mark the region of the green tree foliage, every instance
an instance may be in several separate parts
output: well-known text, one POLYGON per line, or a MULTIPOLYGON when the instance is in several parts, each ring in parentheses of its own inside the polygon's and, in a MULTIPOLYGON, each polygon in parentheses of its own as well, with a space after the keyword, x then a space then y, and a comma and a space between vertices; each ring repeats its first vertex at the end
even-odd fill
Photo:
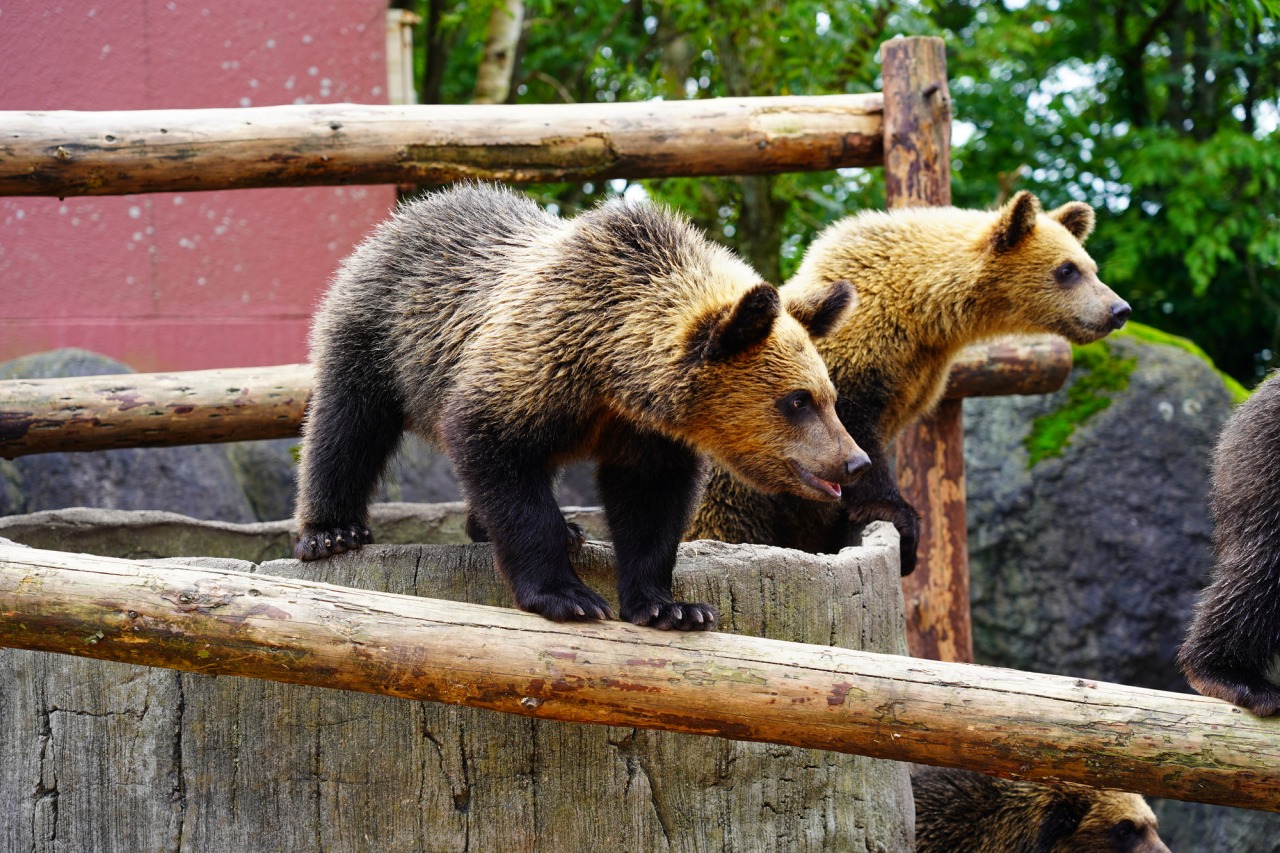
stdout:
POLYGON ((956 150, 955 203, 985 206, 1016 187, 1033 189, 1051 206, 1070 199, 1086 200, 1104 212, 1090 247, 1108 282, 1134 303, 1136 319, 1194 339, 1229 373, 1252 384, 1265 368, 1280 364, 1280 208, 1276 201, 1280 170, 1280 137, 1276 133, 1280 72, 1280 31, 1274 9, 1240 3, 1112 0, 1108 2, 1033 1, 1025 3, 938 3, 931 17, 949 33, 949 66, 957 116, 975 126, 972 136, 956 150))
MULTIPOLYGON (((873 0, 827 3, 785 0, 582 0, 576 3, 528 0, 513 99, 529 103, 873 91, 880 88, 877 44, 899 34, 936 34, 945 38, 958 129, 953 150, 954 203, 987 208, 1021 187, 1033 190, 1050 206, 1074 199, 1088 201, 1103 213, 1090 246, 1107 281, 1135 304, 1135 319, 1194 339, 1228 372, 1252 384, 1266 367, 1280 365, 1280 134, 1280 11, 1275 0, 873 0)), ((677 179, 639 182, 647 193, 682 209, 712 235, 739 251, 776 282, 789 276, 816 230, 854 209, 883 206, 883 185, 878 170, 726 179, 677 179)), ((408 0, 425 18, 420 64, 426 101, 465 102, 472 90, 490 4, 408 0)), ((627 183, 536 187, 539 198, 569 214, 627 183)))

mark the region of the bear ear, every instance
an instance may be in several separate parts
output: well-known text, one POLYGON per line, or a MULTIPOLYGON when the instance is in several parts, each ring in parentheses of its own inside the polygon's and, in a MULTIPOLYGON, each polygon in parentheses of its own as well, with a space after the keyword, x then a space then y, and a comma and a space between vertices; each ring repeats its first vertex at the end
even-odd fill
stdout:
POLYGON ((1075 833, 1089 810, 1089 805, 1072 796, 1047 786, 1042 803, 1041 821, 1034 844, 1032 848, 1037 853, 1051 853, 1063 842, 1075 833))
POLYGON ((763 342, 771 332, 775 321, 781 312, 781 301, 777 289, 766 283, 761 283, 748 291, 733 305, 714 315, 695 338, 694 347, 705 361, 723 361, 763 342))
POLYGON ((1082 245, 1094 229, 1096 220, 1095 212, 1092 207, 1082 202, 1069 202, 1049 212, 1049 217, 1065 227, 1082 245))
POLYGON ((825 337, 842 326, 858 303, 857 291, 848 280, 837 280, 825 289, 810 290, 786 301, 786 309, 815 339, 825 337))
POLYGON ((1037 217, 1041 211, 1041 206, 1037 197, 1027 191, 1020 191, 1003 207, 999 210, 999 216, 991 238, 996 253, 1004 253, 1014 249, 1034 231, 1037 217))

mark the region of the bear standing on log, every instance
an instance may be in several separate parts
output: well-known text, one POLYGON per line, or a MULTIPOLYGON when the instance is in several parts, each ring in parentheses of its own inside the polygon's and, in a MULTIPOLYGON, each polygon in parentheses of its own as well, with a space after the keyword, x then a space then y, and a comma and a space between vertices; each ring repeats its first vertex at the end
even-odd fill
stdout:
POLYGON ((1209 585, 1202 594, 1178 659, 1191 685, 1201 694, 1223 699, 1263 717, 1280 714, 1280 373, 1273 373, 1239 408, 1225 426, 1214 454, 1211 509, 1215 524, 1216 562, 1209 585))
POLYGON ((837 409, 841 422, 872 460, 872 467, 842 495, 842 504, 819 504, 796 495, 760 496, 720 471, 715 471, 686 538, 775 545, 813 552, 835 552, 845 545, 853 529, 874 520, 892 521, 901 536, 902 574, 914 570, 919 521, 917 512, 901 497, 886 458, 887 445, 907 423, 934 407, 944 391, 950 366, 963 347, 985 339, 1016 333, 1057 333, 1076 343, 1092 342, 1123 326, 1131 307, 1098 279, 1097 266, 1082 246, 1096 223, 1093 208, 1074 201, 1045 214, 1035 196, 1022 191, 996 212, 947 208, 913 208, 856 214, 832 224, 815 239, 795 276, 781 290, 785 303, 807 304, 840 279, 851 281, 858 291, 859 307, 846 325, 817 343, 840 395, 837 409))
POLYGON ((811 339, 839 329, 857 298, 847 281, 832 282, 782 306, 778 292, 731 253, 710 243, 682 219, 646 203, 614 200, 571 220, 560 220, 516 192, 469 184, 405 204, 344 262, 317 315, 311 338, 316 381, 305 422, 299 478, 297 559, 316 560, 369 543, 366 505, 406 426, 448 452, 470 506, 469 533, 492 541, 496 560, 520 607, 558 621, 610 618, 611 606, 577 577, 568 559, 581 534, 566 524, 553 498, 552 481, 561 465, 580 458, 596 459, 598 489, 613 537, 622 617, 637 624, 686 630, 706 629, 716 619, 713 607, 673 601, 671 585, 677 546, 705 481, 705 454, 758 489, 832 501, 868 461, 835 416, 835 390, 811 339))

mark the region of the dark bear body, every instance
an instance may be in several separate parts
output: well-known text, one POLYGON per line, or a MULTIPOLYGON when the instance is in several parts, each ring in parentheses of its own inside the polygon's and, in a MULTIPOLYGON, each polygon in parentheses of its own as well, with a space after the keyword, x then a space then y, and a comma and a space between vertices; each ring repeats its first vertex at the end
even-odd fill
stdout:
POLYGON ((839 327, 855 297, 844 281, 785 312, 776 291, 730 253, 712 245, 682 220, 650 205, 615 201, 568 221, 551 216, 525 197, 505 190, 473 184, 406 203, 344 262, 317 315, 311 342, 317 378, 306 418, 299 484, 297 558, 319 559, 372 541, 366 526, 370 494, 406 426, 447 451, 472 510, 469 531, 493 542, 496 560, 521 607, 559 620, 606 618, 611 607, 577 578, 568 560, 578 535, 566 526, 551 495, 558 467, 577 458, 596 459, 598 488, 614 540, 622 616, 637 623, 685 629, 707 628, 715 618, 711 607, 672 601, 671 576, 677 544, 701 490, 705 453, 760 488, 830 499, 867 461, 834 416, 835 391, 809 336, 839 327))
POLYGON ((1142 796, 1066 783, 1044 784, 1000 779, 973 771, 919 766, 911 771, 916 813, 916 840, 918 853, 1170 853, 1158 834, 1156 817, 1142 796))
POLYGON ((852 281, 860 297, 857 311, 840 330, 817 342, 840 396, 836 407, 842 424, 871 458, 872 466, 843 493, 841 504, 819 504, 796 495, 758 495, 722 472, 714 471, 687 537, 775 545, 820 553, 846 546, 853 530, 873 520, 891 521, 900 533, 903 575, 915 567, 918 513, 901 497, 887 459, 887 446, 906 424, 932 408, 943 394, 950 366, 965 346, 986 339, 1017 333, 1058 333, 1079 344, 1099 339, 1125 323, 1130 307, 1097 278, 1097 267, 1082 245, 1094 226, 1094 210, 1074 202, 1044 214, 1036 198, 1023 191, 997 212, 944 208, 915 208, 857 214, 829 226, 812 244, 795 276, 781 289, 784 300, 809 299, 837 280, 852 281))
POLYGON ((1223 430, 1214 455, 1211 510, 1215 525, 1216 562, 1209 584, 1201 596, 1178 659, 1190 683, 1201 694, 1226 700, 1261 716, 1280 715, 1280 373, 1272 373, 1236 411, 1223 430))

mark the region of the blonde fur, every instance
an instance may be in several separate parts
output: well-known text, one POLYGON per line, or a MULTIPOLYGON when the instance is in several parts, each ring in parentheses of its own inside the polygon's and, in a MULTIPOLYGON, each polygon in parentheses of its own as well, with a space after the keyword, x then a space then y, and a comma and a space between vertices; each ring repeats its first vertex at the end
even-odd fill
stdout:
POLYGON ((1008 334, 1054 332, 1081 344, 1098 339, 1124 322, 1130 308, 1097 277, 1097 266, 1081 244, 1094 227, 1094 211, 1085 204, 1071 203, 1044 214, 1034 196, 1022 192, 998 211, 945 208, 917 208, 855 214, 830 226, 813 242, 796 274, 782 289, 785 305, 802 305, 835 280, 849 280, 859 293, 859 308, 838 331, 816 342, 841 397, 837 407, 842 422, 872 459, 872 466, 843 496, 844 511, 785 497, 774 499, 751 495, 748 488, 717 471, 686 537, 780 545, 814 551, 832 551, 849 543, 850 528, 875 519, 892 520, 902 536, 904 574, 913 567, 918 518, 897 492, 883 450, 907 423, 935 407, 944 390, 949 368, 961 350, 972 343, 1008 334))

